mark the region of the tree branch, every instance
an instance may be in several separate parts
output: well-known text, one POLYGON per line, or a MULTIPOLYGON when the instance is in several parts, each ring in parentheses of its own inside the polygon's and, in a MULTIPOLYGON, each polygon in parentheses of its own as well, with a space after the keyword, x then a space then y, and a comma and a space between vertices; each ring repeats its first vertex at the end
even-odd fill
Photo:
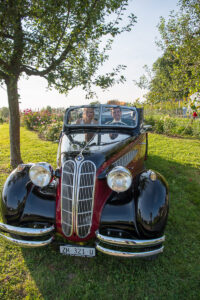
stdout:
POLYGON ((13 36, 7 33, 0 32, 0 37, 7 38, 12 40, 15 38, 13 36))
POLYGON ((21 72, 25 72, 27 75, 32 76, 30 75, 40 76, 44 77, 45 76, 41 75, 41 71, 39 71, 36 69, 26 65, 22 65, 20 70, 21 72))
POLYGON ((68 25, 70 12, 70 0, 68 2, 68 11, 66 19, 66 22, 64 26, 63 31, 59 39, 52 55, 52 63, 54 60, 54 56, 55 56, 59 46, 64 36, 65 32, 65 31, 68 25))
MULTIPOLYGON (((5 62, 0 58, 0 66, 2 66, 4 70, 8 71, 9 69, 9 64, 5 62)), ((1 72, 3 72, 2 70, 1 72)))
POLYGON ((0 77, 5 80, 8 78, 7 74, 0 70, 0 77))
POLYGON ((55 69, 67 56, 69 52, 73 47, 73 39, 76 40, 76 37, 82 33, 87 26, 89 21, 90 21, 91 12, 93 11, 99 0, 95 0, 89 12, 88 11, 88 16, 85 22, 84 26, 80 27, 81 26, 78 26, 75 28, 73 33, 71 33, 71 37, 66 48, 63 51, 58 59, 54 60, 47 68, 42 71, 39 71, 35 69, 31 68, 33 70, 30 70, 30 68, 24 67, 23 66, 22 71, 26 72, 27 75, 43 76, 47 74, 51 71, 55 69))

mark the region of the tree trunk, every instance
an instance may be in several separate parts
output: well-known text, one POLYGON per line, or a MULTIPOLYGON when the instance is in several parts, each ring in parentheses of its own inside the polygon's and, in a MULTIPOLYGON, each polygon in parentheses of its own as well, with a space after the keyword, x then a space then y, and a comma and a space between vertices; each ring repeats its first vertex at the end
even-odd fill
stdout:
POLYGON ((9 119, 9 123, 10 143, 10 163, 13 168, 15 168, 18 164, 22 163, 22 161, 20 151, 20 116, 19 112, 18 91, 17 85, 18 81, 18 76, 11 76, 6 80, 9 109, 10 115, 9 119))

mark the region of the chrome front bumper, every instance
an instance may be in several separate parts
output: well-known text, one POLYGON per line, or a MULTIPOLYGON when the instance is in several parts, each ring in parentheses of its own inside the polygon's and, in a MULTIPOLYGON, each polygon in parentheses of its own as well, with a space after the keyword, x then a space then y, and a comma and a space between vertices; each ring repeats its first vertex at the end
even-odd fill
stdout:
POLYGON ((165 240, 165 236, 160 237, 160 238, 148 240, 141 240, 125 239, 112 237, 103 235, 98 232, 100 231, 96 231, 96 236, 98 240, 96 244, 96 249, 102 252, 102 253, 114 256, 127 257, 131 258, 132 257, 144 257, 153 256, 163 252, 164 246, 162 246, 162 244, 165 240), (133 251, 119 250, 107 248, 108 247, 100 245, 101 242, 102 243, 109 245, 110 247, 114 246, 119 248, 124 247, 129 248, 133 251), (157 247, 154 249, 149 249, 148 251, 148 247, 157 247), (140 250, 142 251, 138 251, 139 248, 144 248, 140 250))
MULTIPOLYGON (((102 253, 114 256, 129 257, 146 257, 156 255, 163 252, 164 246, 161 245, 165 240, 165 236, 156 239, 146 240, 138 240, 117 238, 103 235, 96 231, 97 242, 96 245, 96 249, 102 252, 102 253), (106 244, 110 247, 120 247, 129 248, 133 251, 110 249, 103 245, 100 245, 100 243, 106 244), (154 249, 147 249, 150 247, 157 247, 154 249), (140 252, 136 250, 142 248, 140 252)), ((25 237, 40 237, 51 234, 52 235, 55 229, 54 225, 46 228, 28 228, 12 226, 7 224, 0 223, 0 231, 8 233, 25 237)), ((0 232, 0 236, 13 244, 23 247, 40 247, 45 246, 49 244, 53 241, 54 237, 52 236, 46 240, 37 241, 27 240, 15 238, 10 237, 1 233, 0 232)))
MULTIPOLYGON (((40 237, 45 235, 52 234, 52 233, 55 229, 54 225, 51 226, 46 228, 28 228, 12 226, 7 224, 0 223, 0 231, 1 231, 15 235, 23 236, 24 237, 32 237, 32 238, 36 237, 40 237)), ((40 247, 45 246, 49 244, 53 241, 53 236, 52 236, 46 240, 36 241, 26 240, 14 238, 5 235, 1 233, 0 232, 0 236, 7 240, 7 241, 19 246, 24 247, 40 247)))

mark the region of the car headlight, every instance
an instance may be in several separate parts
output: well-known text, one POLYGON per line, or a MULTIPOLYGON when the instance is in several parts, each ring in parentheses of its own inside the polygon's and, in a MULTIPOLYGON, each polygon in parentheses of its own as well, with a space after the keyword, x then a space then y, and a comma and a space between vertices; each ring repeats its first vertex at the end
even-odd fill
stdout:
POLYGON ((113 190, 117 192, 123 192, 129 189, 131 185, 132 181, 132 177, 131 173, 127 168, 120 166, 114 168, 108 173, 107 178, 107 182, 109 187, 113 190))
POLYGON ((50 164, 44 162, 40 162, 40 163, 35 164, 30 168, 29 172, 29 176, 31 180, 36 186, 43 187, 47 186, 50 182, 52 178, 53 172, 53 170, 50 164))

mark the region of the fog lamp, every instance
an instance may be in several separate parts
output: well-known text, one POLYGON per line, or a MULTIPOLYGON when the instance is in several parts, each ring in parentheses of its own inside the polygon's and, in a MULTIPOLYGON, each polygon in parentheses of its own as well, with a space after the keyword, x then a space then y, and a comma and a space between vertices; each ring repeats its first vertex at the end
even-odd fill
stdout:
POLYGON ((155 172, 151 171, 150 175, 150 179, 153 181, 156 181, 157 180, 157 176, 155 172))

